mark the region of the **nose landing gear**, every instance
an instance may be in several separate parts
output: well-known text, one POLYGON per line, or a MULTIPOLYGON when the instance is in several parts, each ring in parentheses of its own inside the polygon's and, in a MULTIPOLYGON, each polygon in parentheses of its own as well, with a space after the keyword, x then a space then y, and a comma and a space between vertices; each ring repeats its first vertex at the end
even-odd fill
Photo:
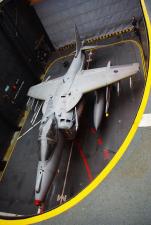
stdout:
POLYGON ((66 140, 71 140, 75 139, 76 134, 76 130, 74 126, 70 129, 65 129, 63 132, 64 136, 66 140))

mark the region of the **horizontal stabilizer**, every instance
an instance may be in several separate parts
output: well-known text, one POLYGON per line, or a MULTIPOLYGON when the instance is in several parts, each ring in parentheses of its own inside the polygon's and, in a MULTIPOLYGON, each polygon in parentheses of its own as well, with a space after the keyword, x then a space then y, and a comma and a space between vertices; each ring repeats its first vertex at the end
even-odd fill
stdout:
POLYGON ((88 46, 84 46, 80 49, 83 50, 89 50, 98 48, 107 47, 104 45, 92 45, 88 46))

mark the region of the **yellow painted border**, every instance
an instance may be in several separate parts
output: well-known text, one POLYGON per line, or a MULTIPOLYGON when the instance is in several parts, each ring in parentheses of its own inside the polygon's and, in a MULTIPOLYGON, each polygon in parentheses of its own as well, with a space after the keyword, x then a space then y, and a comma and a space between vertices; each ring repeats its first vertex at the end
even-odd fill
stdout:
MULTIPOLYGON (((143 114, 147 103, 150 91, 151 83, 151 57, 149 60, 149 67, 147 79, 143 97, 140 107, 132 127, 129 133, 120 148, 116 154, 113 158, 100 174, 82 191, 75 197, 73 198, 69 201, 53 210, 46 213, 29 218, 25 219, 11 220, 0 220, 0 224, 3 225, 7 225, 7 224, 11 225, 32 224, 37 222, 37 223, 44 220, 49 219, 62 213, 74 206, 78 203, 83 199, 99 185, 111 171, 115 166, 119 160, 120 160, 130 143, 133 138, 143 114)), ((149 47, 151 53, 151 26, 149 18, 144 0, 141 0, 141 3, 147 27, 149 40, 149 47)))
MULTIPOLYGON (((144 73, 145 79, 147 79, 147 73, 146 68, 144 55, 142 47, 138 41, 130 39, 125 39, 127 40, 123 40, 118 42, 105 45, 100 46, 102 45, 92 48, 91 50, 101 49, 102 48, 106 48, 117 45, 122 44, 129 42, 130 42, 137 46, 140 52, 140 57, 141 55, 143 69, 144 73)), ((65 56, 63 56, 54 60, 52 63, 50 63, 46 69, 45 73, 43 74, 41 78, 44 79, 47 74, 49 70, 54 64, 62 59, 64 59, 74 54, 74 52, 71 52, 71 53, 65 56)), ((91 49, 87 50, 85 51, 91 51, 89 50, 91 49)))
POLYGON ((14 133, 13 137, 9 146, 7 150, 5 155, 4 156, 3 160, 7 162, 6 163, 4 170, 1 172, 0 173, 0 183, 4 175, 10 159, 13 153, 15 147, 17 143, 17 140, 21 133, 27 119, 29 114, 29 111, 25 111, 24 114, 24 115, 19 124, 19 126, 21 126, 22 127, 20 131, 14 133))

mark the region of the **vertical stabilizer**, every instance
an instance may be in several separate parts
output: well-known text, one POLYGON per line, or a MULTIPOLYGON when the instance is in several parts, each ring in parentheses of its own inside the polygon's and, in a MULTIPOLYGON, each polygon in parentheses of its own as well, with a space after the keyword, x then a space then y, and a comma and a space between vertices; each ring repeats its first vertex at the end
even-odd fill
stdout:
POLYGON ((80 37, 76 24, 75 25, 75 32, 76 46, 76 54, 75 56, 76 58, 81 48, 81 41, 80 37))

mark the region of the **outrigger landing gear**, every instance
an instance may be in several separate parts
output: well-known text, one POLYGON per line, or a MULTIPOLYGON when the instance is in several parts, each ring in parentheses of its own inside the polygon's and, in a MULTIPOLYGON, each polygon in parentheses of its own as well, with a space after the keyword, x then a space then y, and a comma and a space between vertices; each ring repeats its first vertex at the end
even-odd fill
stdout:
POLYGON ((109 115, 109 111, 108 113, 110 101, 110 87, 107 86, 106 89, 106 100, 105 113, 106 117, 110 116, 109 115))
POLYGON ((132 78, 131 76, 129 79, 129 83, 131 90, 133 86, 132 78))

